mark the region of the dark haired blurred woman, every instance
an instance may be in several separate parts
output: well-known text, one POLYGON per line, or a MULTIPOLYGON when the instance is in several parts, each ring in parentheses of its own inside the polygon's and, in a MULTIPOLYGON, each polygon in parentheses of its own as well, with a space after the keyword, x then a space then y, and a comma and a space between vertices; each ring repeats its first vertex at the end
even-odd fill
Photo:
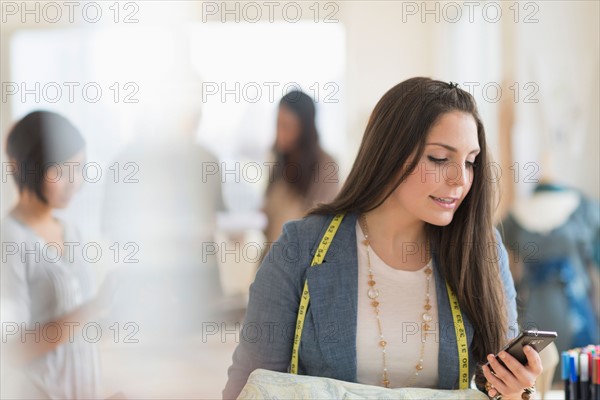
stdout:
POLYGON ((507 252, 492 222, 495 190, 487 173, 490 160, 484 126, 473 97, 455 84, 419 77, 403 81, 385 93, 373 110, 352 169, 336 199, 311 210, 305 218, 284 224, 282 235, 264 259, 251 286, 248 309, 223 396, 236 399, 252 371, 258 368, 309 375, 390 388, 410 387, 448 389, 467 389, 474 375, 479 389, 491 396, 502 395, 505 400, 526 398, 542 369, 539 355, 530 346, 524 346, 528 362, 525 367, 510 355, 500 352, 505 368, 493 357, 510 338, 516 336, 517 309, 514 283, 509 269, 507 252), (310 266, 314 255, 324 255, 320 242, 330 246, 320 265, 310 266), (251 328, 262 327, 262 335, 251 335, 251 328), (294 328, 303 333, 301 339, 295 340, 294 328), (489 360, 495 374, 483 364, 489 360), (305 281, 310 293, 304 292, 305 281))
POLYGON ((104 311, 111 285, 103 285, 97 296, 91 264, 82 258, 81 248, 84 244, 78 231, 64 220, 55 217, 51 211, 67 207, 82 181, 81 168, 85 161, 84 140, 77 129, 64 117, 51 112, 37 111, 29 114, 14 125, 7 138, 7 153, 15 172, 13 176, 19 191, 18 203, 2 221, 3 258, 1 267, 2 345, 2 398, 96 398, 98 393, 99 363, 95 340, 95 328, 83 333, 82 327, 104 311), (80 247, 65 248, 76 243, 80 247))
POLYGON ((268 222, 265 232, 268 242, 274 242, 280 235, 283 224, 287 221, 300 218, 311 208, 319 203, 331 201, 337 193, 339 185, 338 180, 338 167, 333 158, 320 147, 318 134, 315 121, 315 105, 312 99, 306 94, 300 91, 291 91, 280 100, 277 121, 276 139, 273 148, 275 156, 275 164, 272 177, 267 188, 264 209, 268 222))

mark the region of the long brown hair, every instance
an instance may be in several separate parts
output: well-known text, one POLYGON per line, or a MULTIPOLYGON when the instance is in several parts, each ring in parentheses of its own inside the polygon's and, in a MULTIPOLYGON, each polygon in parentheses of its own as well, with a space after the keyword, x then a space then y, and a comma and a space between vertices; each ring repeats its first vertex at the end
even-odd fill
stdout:
POLYGON ((369 119, 356 160, 339 194, 331 203, 318 205, 307 214, 361 213, 369 211, 381 205, 392 193, 414 170, 417 164, 410 161, 422 159, 427 133, 445 112, 458 111, 472 115, 476 123, 479 145, 481 150, 474 168, 472 187, 453 217, 452 222, 446 226, 438 226, 426 223, 426 235, 443 267, 440 272, 456 293, 462 310, 473 324, 474 334, 471 352, 476 362, 484 362, 488 353, 496 354, 507 338, 508 325, 501 280, 499 270, 499 253, 492 220, 496 189, 492 179, 486 176, 490 160, 486 143, 485 132, 474 98, 467 92, 448 83, 421 77, 416 77, 404 81, 390 89, 376 105, 369 119))

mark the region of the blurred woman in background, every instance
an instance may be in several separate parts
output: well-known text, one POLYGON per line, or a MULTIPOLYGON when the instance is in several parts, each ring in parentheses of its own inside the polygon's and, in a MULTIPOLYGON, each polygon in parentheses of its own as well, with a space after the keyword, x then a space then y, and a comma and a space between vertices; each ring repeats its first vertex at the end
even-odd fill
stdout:
MULTIPOLYGON (((97 296, 91 264, 83 259, 81 249, 84 244, 78 231, 65 221, 54 216, 52 210, 66 208, 82 181, 82 167, 85 161, 84 140, 78 130, 64 117, 51 112, 37 111, 27 115, 12 128, 7 141, 7 153, 15 172, 13 176, 19 191, 18 203, 2 221, 3 257, 1 270, 2 296, 3 358, 3 398, 96 398, 98 393, 99 363, 95 340, 89 340, 82 328, 103 313, 108 303, 107 299, 114 287, 105 282, 97 296)), ((97 335, 93 328, 88 335, 97 335)))
POLYGON ((315 121, 315 105, 312 99, 306 94, 300 91, 291 91, 280 100, 277 121, 276 139, 273 148, 275 156, 275 166, 267 188, 264 209, 268 222, 265 232, 268 243, 275 242, 281 233, 283 224, 287 221, 303 217, 306 212, 315 205, 333 200, 338 191, 339 184, 338 177, 338 167, 333 158, 320 147, 318 134, 315 121))

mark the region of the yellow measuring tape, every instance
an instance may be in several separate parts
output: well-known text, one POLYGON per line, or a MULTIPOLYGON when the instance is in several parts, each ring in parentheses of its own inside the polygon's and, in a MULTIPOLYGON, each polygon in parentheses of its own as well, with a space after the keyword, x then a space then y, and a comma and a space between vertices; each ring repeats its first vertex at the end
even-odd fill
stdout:
POLYGON ((446 281, 448 296, 454 322, 455 331, 457 342, 459 365, 459 389, 468 389, 469 385, 468 366, 468 351, 466 331, 464 325, 460 308, 456 295, 451 288, 448 282, 446 281))
MULTIPOLYGON (((466 333, 459 304, 456 296, 446 281, 446 283, 449 301, 452 312, 457 340, 459 364, 459 389, 467 389, 469 386, 468 373, 468 350, 466 333)), ((294 374, 298 374, 298 367, 299 349, 304 321, 310 298, 307 281, 305 281, 299 308, 297 318, 295 334, 293 345, 290 369, 290 373, 294 374)), ((334 217, 322 239, 314 256, 310 267, 321 264, 338 229, 345 214, 339 214, 334 217)))
MULTIPOLYGON (((290 373, 297 374, 298 364, 298 353, 306 311, 310 300, 310 296, 307 281, 305 281, 297 317, 295 335, 292 352, 292 356, 290 369, 290 373)), ((345 214, 339 214, 334 217, 322 239, 314 256, 311 263, 311 267, 317 265, 321 264, 338 229, 345 214)))

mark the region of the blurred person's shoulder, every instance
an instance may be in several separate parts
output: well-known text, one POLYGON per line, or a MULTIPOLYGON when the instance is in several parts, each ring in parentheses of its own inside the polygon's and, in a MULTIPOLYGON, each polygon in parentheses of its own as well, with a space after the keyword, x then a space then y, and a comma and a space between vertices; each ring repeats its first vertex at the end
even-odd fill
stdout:
POLYGON ((9 214, 5 214, 7 215, 2 216, 0 230, 3 244, 11 242, 16 242, 21 243, 29 240, 31 235, 29 230, 23 223, 19 221, 14 217, 9 214))
POLYGON ((315 194, 316 198, 319 202, 327 202, 333 199, 333 198, 337 192, 337 188, 339 185, 339 164, 335 158, 324 150, 320 148, 318 161, 319 165, 319 177, 318 182, 322 184, 328 184, 325 186, 332 186, 326 192, 315 194))
POLYGON ((333 156, 323 149, 319 149, 318 161, 321 167, 322 168, 326 167, 329 164, 335 164, 336 162, 335 158, 333 156))

